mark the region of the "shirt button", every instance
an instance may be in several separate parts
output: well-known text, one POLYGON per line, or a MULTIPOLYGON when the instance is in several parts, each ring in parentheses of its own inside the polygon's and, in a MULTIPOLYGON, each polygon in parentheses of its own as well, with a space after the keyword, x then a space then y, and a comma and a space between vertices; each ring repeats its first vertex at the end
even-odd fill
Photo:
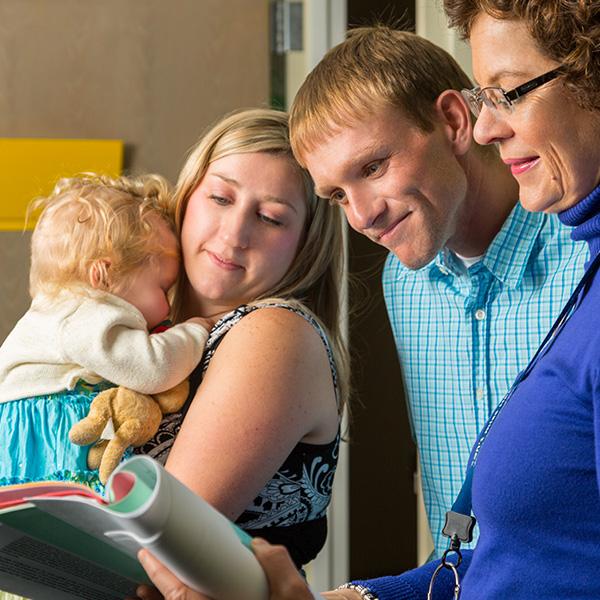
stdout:
POLYGON ((483 389, 479 388, 476 391, 476 396, 479 400, 483 399, 484 395, 483 389))
POLYGON ((481 309, 477 309, 475 312, 475 318, 478 320, 482 320, 486 317, 486 313, 485 310, 481 309))

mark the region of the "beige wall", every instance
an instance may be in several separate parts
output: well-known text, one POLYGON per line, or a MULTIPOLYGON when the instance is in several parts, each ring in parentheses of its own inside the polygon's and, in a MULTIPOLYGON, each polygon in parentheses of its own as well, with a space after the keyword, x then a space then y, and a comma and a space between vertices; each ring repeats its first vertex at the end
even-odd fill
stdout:
MULTIPOLYGON (((125 169, 159 172, 175 182, 186 153, 203 129, 224 113, 239 107, 267 105, 269 100, 269 67, 268 0, 0 0, 0 137, 122 139, 125 143, 125 169)), ((29 233, 0 232, 0 342, 28 307, 27 281, 29 233)))

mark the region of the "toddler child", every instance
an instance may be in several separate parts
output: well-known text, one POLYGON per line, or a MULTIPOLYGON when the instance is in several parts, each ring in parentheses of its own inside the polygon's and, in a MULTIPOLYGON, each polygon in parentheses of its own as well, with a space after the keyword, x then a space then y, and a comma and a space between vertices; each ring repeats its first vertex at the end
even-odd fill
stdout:
POLYGON ((69 428, 87 415, 91 401, 101 391, 117 384, 145 394, 162 392, 182 382, 199 363, 211 323, 198 317, 156 333, 148 333, 166 318, 170 310, 168 294, 180 273, 179 243, 169 213, 170 185, 156 174, 135 178, 111 178, 89 175, 60 180, 51 195, 37 203, 45 206, 32 236, 30 282, 31 306, 0 348, 0 486, 46 479, 76 481, 102 492, 97 472, 87 469, 87 448, 69 442, 69 428))

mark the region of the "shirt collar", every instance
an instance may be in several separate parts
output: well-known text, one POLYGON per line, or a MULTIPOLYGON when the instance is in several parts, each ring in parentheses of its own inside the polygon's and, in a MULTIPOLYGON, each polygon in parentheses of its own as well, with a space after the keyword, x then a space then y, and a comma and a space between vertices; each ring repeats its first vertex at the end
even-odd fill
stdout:
MULTIPOLYGON (((542 213, 532 213, 525 210, 520 203, 517 203, 480 261, 471 267, 469 271, 480 269, 482 265, 490 271, 492 275, 513 289, 519 285, 537 239, 547 217, 542 213)), ((456 277, 463 274, 460 266, 452 253, 447 248, 443 248, 436 258, 427 268, 436 267, 444 272, 452 272, 456 277)))

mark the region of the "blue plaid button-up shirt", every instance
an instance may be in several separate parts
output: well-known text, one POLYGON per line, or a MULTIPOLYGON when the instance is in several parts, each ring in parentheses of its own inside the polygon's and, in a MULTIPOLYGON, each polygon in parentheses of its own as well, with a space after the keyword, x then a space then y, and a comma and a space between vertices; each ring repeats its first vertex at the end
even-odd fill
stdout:
POLYGON ((517 204, 481 260, 467 269, 445 248, 432 263, 417 271, 409 271, 392 253, 388 256, 383 273, 383 291, 402 369, 413 435, 419 450, 424 501, 438 558, 448 546, 448 539, 441 535, 446 511, 450 509, 461 487, 470 451, 478 433, 521 369, 525 368, 581 277, 588 257, 587 244, 570 240, 570 229, 561 224, 555 215, 529 213, 517 204))

